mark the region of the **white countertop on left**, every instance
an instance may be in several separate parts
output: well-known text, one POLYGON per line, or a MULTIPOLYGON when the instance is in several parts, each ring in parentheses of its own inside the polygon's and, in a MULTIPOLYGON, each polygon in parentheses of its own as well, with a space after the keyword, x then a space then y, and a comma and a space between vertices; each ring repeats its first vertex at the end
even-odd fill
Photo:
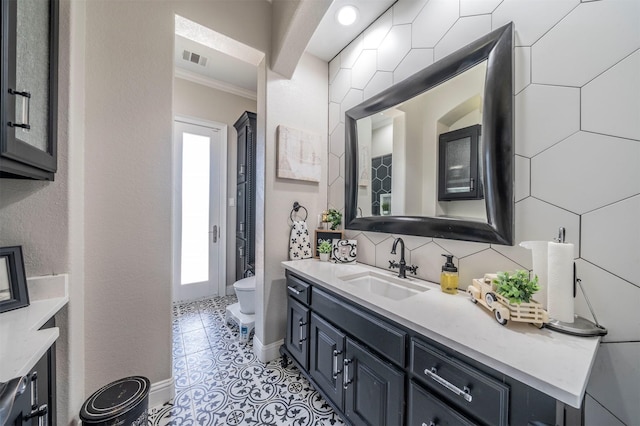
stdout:
POLYGON ((63 307, 68 303, 68 274, 27 278, 30 300, 30 305, 26 307, 17 309, 0 314, 0 382, 7 382, 13 378, 26 375, 29 371, 47 351, 59 336, 59 329, 55 327, 42 330, 38 330, 63 307))

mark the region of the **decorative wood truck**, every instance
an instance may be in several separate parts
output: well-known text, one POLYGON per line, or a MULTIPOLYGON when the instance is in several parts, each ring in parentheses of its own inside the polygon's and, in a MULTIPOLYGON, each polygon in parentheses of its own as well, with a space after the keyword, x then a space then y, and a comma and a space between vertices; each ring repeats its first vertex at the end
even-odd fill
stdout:
POLYGON ((485 274, 484 279, 473 279, 473 284, 468 287, 467 292, 470 296, 471 300, 474 304, 480 302, 481 305, 493 312, 496 320, 502 325, 506 325, 509 320, 517 322, 530 323, 541 329, 544 323, 548 323, 549 319, 547 311, 543 309, 541 304, 533 300, 528 303, 523 302, 519 304, 510 303, 508 299, 496 292, 496 287, 493 281, 497 276, 494 274, 485 274))

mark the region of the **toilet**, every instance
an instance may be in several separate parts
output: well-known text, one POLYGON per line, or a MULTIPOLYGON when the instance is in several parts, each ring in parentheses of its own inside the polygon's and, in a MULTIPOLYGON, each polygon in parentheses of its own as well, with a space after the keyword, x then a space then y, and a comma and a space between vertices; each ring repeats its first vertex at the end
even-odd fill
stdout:
POLYGON ((255 276, 250 276, 236 281, 233 285, 240 307, 240 312, 244 314, 250 315, 255 313, 255 276))
POLYGON ((255 300, 256 276, 250 276, 236 281, 233 285, 238 301, 237 303, 227 306, 225 317, 227 324, 236 323, 239 329, 239 338, 241 342, 248 342, 250 336, 255 327, 255 300))

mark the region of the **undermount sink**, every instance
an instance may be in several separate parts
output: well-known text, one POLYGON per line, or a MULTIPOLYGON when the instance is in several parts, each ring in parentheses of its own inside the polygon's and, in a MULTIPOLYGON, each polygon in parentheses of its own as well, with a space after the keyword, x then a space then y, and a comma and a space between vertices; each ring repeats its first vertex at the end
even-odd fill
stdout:
POLYGON ((430 289, 426 287, 410 281, 393 277, 370 271, 366 271, 356 274, 339 277, 341 280, 357 286, 362 289, 368 290, 372 293, 394 300, 401 300, 421 293, 430 289))

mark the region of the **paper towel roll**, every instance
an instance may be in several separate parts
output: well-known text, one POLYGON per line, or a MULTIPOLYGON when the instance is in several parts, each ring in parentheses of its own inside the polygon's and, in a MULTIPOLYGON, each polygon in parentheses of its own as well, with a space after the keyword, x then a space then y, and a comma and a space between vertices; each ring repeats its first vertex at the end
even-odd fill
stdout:
POLYGON ((548 283, 547 310, 551 318, 568 323, 574 323, 573 270, 573 263, 574 245, 566 243, 558 243, 548 242, 548 283))
POLYGON ((533 299, 540 303, 544 309, 547 309, 548 279, 548 241, 524 241, 519 244, 522 247, 532 250, 533 271, 533 275, 538 277, 538 283, 540 290, 533 295, 533 299))

